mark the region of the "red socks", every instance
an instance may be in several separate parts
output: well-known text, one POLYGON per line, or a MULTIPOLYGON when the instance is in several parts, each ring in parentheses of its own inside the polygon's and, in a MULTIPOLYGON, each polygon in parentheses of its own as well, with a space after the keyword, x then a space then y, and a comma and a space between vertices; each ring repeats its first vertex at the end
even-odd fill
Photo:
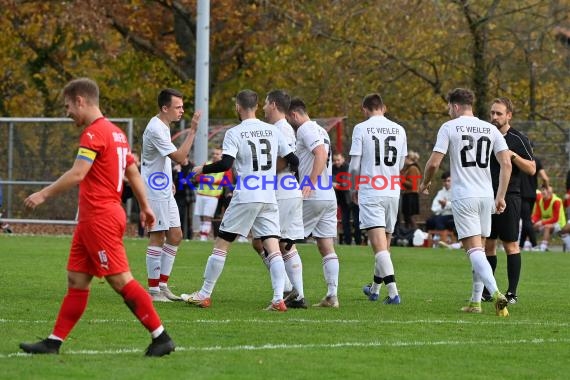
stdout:
POLYGON ((83 314, 87 305, 89 294, 89 290, 85 290, 73 288, 68 288, 67 294, 65 296, 61 305, 56 322, 54 327, 53 334, 64 341, 83 314))
MULTIPOLYGON (((89 290, 85 290, 73 288, 69 288, 64 298, 58 314, 56 322, 52 334, 64 341, 83 314, 87 305, 89 294, 89 290)), ((125 302, 134 314, 150 333, 154 331, 162 325, 159 317, 153 306, 151 298, 142 286, 137 281, 133 280, 121 289, 121 294, 125 302)))
POLYGON ((152 299, 146 291, 136 280, 132 280, 124 286, 120 292, 126 304, 137 318, 145 327, 151 333, 161 326, 161 321, 152 303, 152 299))

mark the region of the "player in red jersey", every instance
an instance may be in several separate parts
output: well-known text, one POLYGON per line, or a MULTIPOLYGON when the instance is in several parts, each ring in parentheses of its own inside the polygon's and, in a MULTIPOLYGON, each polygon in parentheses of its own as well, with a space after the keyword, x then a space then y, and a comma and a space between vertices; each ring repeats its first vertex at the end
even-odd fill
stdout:
POLYGON ((175 344, 166 332, 147 292, 133 277, 130 271, 122 239, 126 225, 126 215, 120 203, 124 176, 126 176, 140 205, 142 223, 148 227, 154 225, 155 217, 148 204, 143 183, 124 133, 102 115, 99 106, 99 88, 93 80, 81 77, 68 83, 63 91, 66 114, 74 120, 79 127, 84 127, 80 140, 80 147, 73 166, 52 184, 29 196, 24 202, 26 206, 32 209, 42 204, 49 198, 79 185, 79 221, 74 233, 67 266, 68 280, 68 290, 63 300, 52 334, 47 338, 35 343, 21 343, 20 347, 24 352, 34 354, 57 354, 62 343, 79 320, 87 306, 90 286, 93 276, 104 277, 114 290, 121 295, 127 305, 152 336, 152 341, 145 352, 145 356, 163 356, 175 350, 175 344))

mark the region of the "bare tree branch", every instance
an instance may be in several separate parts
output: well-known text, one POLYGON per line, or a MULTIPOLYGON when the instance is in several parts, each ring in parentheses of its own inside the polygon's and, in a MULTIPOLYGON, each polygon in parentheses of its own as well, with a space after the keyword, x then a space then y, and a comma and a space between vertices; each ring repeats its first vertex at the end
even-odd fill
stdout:
POLYGON ((111 26, 116 30, 128 41, 138 49, 148 53, 159 58, 183 81, 188 81, 190 77, 180 66, 176 61, 171 58, 168 54, 154 44, 149 40, 131 32, 129 28, 120 23, 111 13, 107 13, 107 17, 111 20, 111 26))

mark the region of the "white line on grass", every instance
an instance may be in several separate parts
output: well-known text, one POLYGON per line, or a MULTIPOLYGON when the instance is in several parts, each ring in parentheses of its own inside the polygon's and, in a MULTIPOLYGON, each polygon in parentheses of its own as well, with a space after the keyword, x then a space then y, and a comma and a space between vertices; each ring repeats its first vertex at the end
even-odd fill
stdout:
MULTIPOLYGON (((201 352, 238 351, 256 351, 271 350, 294 349, 336 349, 343 348, 396 347, 418 347, 441 346, 459 346, 486 345, 490 344, 497 345, 505 344, 516 345, 533 345, 563 343, 570 343, 570 339, 548 339, 536 338, 534 339, 498 340, 439 341, 410 341, 380 342, 376 341, 370 342, 341 342, 333 344, 278 344, 248 345, 226 346, 194 347, 177 347, 175 351, 182 352, 201 352)), ((74 350, 64 351, 63 354, 68 355, 110 355, 125 354, 142 353, 142 349, 130 348, 125 349, 111 350, 74 350)), ((32 355, 21 353, 4 354, 0 354, 0 359, 19 357, 31 357, 32 355)))
MULTIPOLYGON (((166 324, 191 324, 195 323, 212 324, 228 324, 232 323, 261 324, 270 324, 274 323, 281 324, 285 322, 305 324, 360 324, 371 323, 376 325, 381 324, 402 325, 419 324, 434 325, 445 324, 468 325, 527 325, 555 327, 566 327, 570 326, 569 322, 529 321, 498 318, 494 320, 431 320, 427 319, 413 320, 388 320, 326 319, 305 319, 301 318, 279 319, 253 319, 209 319, 186 320, 162 320, 166 324)), ((85 323, 95 324, 122 323, 140 323, 135 319, 91 319, 82 321, 85 323)), ((54 320, 22 320, 0 319, 0 324, 53 324, 54 320)))

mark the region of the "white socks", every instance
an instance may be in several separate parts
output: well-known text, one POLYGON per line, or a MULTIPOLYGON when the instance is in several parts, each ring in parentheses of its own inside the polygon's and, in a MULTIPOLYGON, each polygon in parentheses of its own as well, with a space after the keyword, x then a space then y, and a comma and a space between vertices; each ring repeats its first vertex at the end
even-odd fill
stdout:
POLYGON ((389 293, 389 297, 393 298, 398 295, 398 291, 395 280, 394 273, 394 269, 389 252, 385 250, 375 253, 375 274, 378 273, 379 277, 383 278, 389 293), (390 275, 393 281, 386 283, 387 278, 390 279, 390 275))
POLYGON ((204 274, 204 282, 199 294, 205 298, 209 298, 214 288, 217 281, 223 270, 226 258, 227 252, 214 248, 211 255, 209 257, 206 266, 204 274))
POLYGON ((498 288, 490 265, 486 258, 483 248, 479 247, 476 247, 471 249, 467 252, 473 269, 478 277, 479 280, 483 282, 484 285, 487 289, 491 295, 494 295, 498 288))
POLYGON ((200 225, 200 240, 202 241, 207 241, 211 230, 211 221, 202 221, 200 225))
POLYGON ((479 303, 481 302, 484 285, 480 278, 478 274, 473 270, 472 273, 473 280, 472 289, 472 293, 471 302, 475 303, 479 303))
POLYGON ((160 275, 160 281, 159 285, 165 286, 172 271, 173 266, 178 248, 179 247, 165 243, 162 248, 161 254, 160 275))
POLYGON ((149 286, 149 290, 158 292, 159 290, 158 281, 160 277, 161 261, 161 256, 162 248, 158 246, 148 246, 146 253, 147 279, 148 278, 150 282, 156 282, 156 286, 149 286))
POLYGON ((268 260, 270 265, 269 270, 270 271, 272 287, 274 292, 272 302, 275 303, 283 299, 283 294, 285 279, 286 275, 284 262, 280 252, 275 252, 268 255, 268 260))
POLYGON ((287 274, 286 279, 285 290, 290 292, 290 289, 287 289, 287 282, 292 283, 292 287, 294 287, 298 293, 297 301, 304 298, 304 292, 303 281, 302 272, 303 274, 302 266, 302 262, 297 250, 293 250, 283 254, 283 259, 285 263, 285 269, 287 274), (287 280, 291 279, 291 281, 287 280))
POLYGON ((333 252, 326 255, 322 258, 323 272, 325 281, 327 285, 327 296, 337 296, 338 283, 339 273, 339 264, 338 257, 335 252, 333 252))

